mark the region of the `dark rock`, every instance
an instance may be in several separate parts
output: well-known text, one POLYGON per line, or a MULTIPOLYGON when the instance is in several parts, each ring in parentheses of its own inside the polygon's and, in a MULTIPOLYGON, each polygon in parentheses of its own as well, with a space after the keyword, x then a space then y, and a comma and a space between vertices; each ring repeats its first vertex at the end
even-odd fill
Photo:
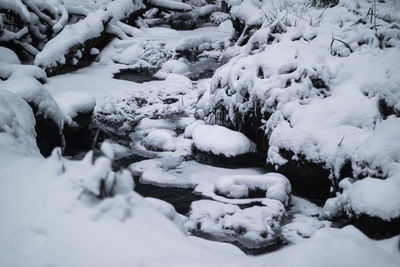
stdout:
POLYGON ((63 132, 65 137, 65 141, 66 145, 64 153, 67 155, 71 155, 83 151, 88 151, 92 148, 96 133, 96 130, 92 128, 93 116, 93 109, 89 112, 83 113, 79 113, 72 119, 77 125, 70 125, 66 123, 64 126, 63 132))
MULTIPOLYGON (((330 189, 333 184, 332 180, 329 178, 331 172, 325 167, 324 163, 318 163, 307 160, 304 155, 297 155, 297 160, 293 160, 294 153, 288 150, 280 149, 280 155, 289 161, 285 164, 278 167, 276 171, 286 176, 290 181, 293 193, 316 200, 324 201, 329 198, 331 194, 330 189)), ((274 169, 271 165, 270 169, 274 169)))
POLYGON ((32 103, 28 103, 31 107, 36 121, 35 130, 37 135, 36 138, 37 145, 39 149, 41 154, 46 157, 50 155, 54 148, 59 147, 64 147, 64 137, 61 130, 58 125, 53 119, 46 115, 38 112, 38 107, 32 103))
POLYGON ((396 117, 400 117, 400 110, 398 110, 393 106, 389 105, 384 98, 380 98, 378 101, 378 108, 381 115, 383 119, 385 119, 389 116, 391 115, 395 115, 396 117))
POLYGON ((256 153, 249 153, 243 154, 236 156, 231 157, 227 157, 221 154, 217 155, 213 154, 209 152, 204 152, 199 150, 193 146, 192 149, 194 155, 194 159, 199 162, 205 164, 220 167, 240 168, 241 167, 263 167, 265 164, 265 159, 256 153))
POLYGON ((196 15, 192 13, 176 13, 170 17, 169 24, 173 29, 180 30, 191 30, 197 28, 199 25, 199 21, 196 15))
POLYGON ((390 238, 400 234, 400 218, 396 218, 389 221, 386 221, 378 217, 370 216, 366 214, 363 214, 358 216, 350 218, 346 218, 342 217, 337 219, 333 221, 333 226, 338 227, 343 227, 347 225, 353 225, 369 237, 373 239, 380 240, 390 238))

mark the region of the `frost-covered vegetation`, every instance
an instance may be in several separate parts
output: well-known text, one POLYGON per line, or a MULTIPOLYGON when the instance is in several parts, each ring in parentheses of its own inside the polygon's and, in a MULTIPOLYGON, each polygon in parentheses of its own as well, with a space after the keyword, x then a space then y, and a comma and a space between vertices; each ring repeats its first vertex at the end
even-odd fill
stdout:
POLYGON ((2 0, 0 7, 0 266, 336 266, 400 266, 400 177, 400 3, 394 0, 42 0, 2 0))

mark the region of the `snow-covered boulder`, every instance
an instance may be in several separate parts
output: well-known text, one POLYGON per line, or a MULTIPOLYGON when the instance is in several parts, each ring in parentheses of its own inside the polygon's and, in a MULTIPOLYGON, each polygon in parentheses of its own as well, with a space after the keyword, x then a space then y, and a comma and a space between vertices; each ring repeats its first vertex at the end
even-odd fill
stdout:
POLYGON ((176 137, 176 133, 172 131, 164 129, 154 129, 148 133, 146 137, 142 140, 142 144, 146 149, 154 151, 174 151, 176 150, 176 146, 175 142, 174 137, 176 137))
POLYGON ((259 163, 257 160, 257 149, 255 144, 241 132, 234 131, 218 125, 199 125, 192 131, 193 147, 194 152, 195 150, 196 158, 200 161, 215 163, 248 164, 253 165, 259 163))
POLYGON ((337 217, 343 215, 353 218, 356 224, 367 233, 373 236, 380 235, 387 235, 391 236, 400 232, 397 226, 400 220, 400 197, 398 193, 400 189, 400 141, 398 133, 400 130, 400 119, 392 116, 378 124, 374 132, 359 146, 354 155, 352 160, 354 173, 359 179, 346 178, 339 183, 339 187, 344 191, 337 196, 326 201, 324 208, 324 215, 328 218, 337 217))
POLYGON ((95 99, 87 93, 83 92, 65 92, 54 97, 55 99, 60 108, 60 109, 64 116, 64 126, 63 131, 66 144, 65 153, 69 153, 76 151, 89 150, 92 146, 94 133, 91 132, 91 127, 93 120, 93 114, 96 103, 95 99))
POLYGON ((36 143, 35 120, 32 110, 28 104, 19 96, 5 90, 0 90, 0 151, 16 152, 25 155, 39 156, 39 150, 36 143))
POLYGON ((0 62, 0 76, 5 80, 0 83, 0 90, 6 90, 14 93, 18 95, 30 105, 34 114, 36 122, 35 127, 37 144, 42 154, 48 156, 55 147, 64 145, 62 132, 64 119, 59 107, 54 99, 41 83, 46 81, 46 75, 43 70, 34 66, 15 64, 11 64, 4 62, 0 62))
POLYGON ((251 249, 265 247, 274 244, 278 236, 278 232, 280 227, 280 223, 285 213, 285 209, 281 202, 274 200, 270 200, 267 206, 256 206, 244 209, 240 209, 238 205, 227 204, 209 200, 200 200, 192 203, 188 222, 185 223, 185 227, 192 233, 203 236, 210 239, 231 242, 237 242, 242 246, 251 249))
POLYGON ((311 237, 314 233, 323 228, 328 227, 332 224, 328 221, 322 221, 317 218, 312 216, 308 216, 301 214, 295 214, 291 222, 282 226, 281 231, 281 238, 286 242, 295 244, 296 243, 301 242, 311 237))
POLYGON ((217 180, 215 184, 215 189, 214 189, 217 194, 225 196, 229 198, 247 198, 251 197, 254 193, 259 191, 263 192, 266 198, 270 199, 274 199, 280 201, 283 205, 287 206, 289 203, 289 196, 291 192, 291 187, 288 179, 284 176, 278 173, 268 173, 263 175, 243 175, 229 176, 223 177, 217 180))

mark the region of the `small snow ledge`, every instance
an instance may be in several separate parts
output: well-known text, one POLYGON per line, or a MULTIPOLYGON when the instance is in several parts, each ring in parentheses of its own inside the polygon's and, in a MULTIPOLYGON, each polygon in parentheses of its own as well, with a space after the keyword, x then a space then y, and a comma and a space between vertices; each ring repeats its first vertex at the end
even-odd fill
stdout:
POLYGON ((249 196, 250 191, 258 190, 262 190, 266 191, 266 198, 278 200, 287 207, 289 200, 289 196, 291 192, 291 186, 289 180, 284 176, 278 173, 268 173, 263 175, 239 175, 223 177, 216 181, 215 186, 215 191, 226 196, 233 198, 243 198, 249 196))
POLYGON ((222 154, 227 157, 232 157, 248 153, 256 153, 256 145, 248 138, 243 134, 218 125, 200 125, 194 129, 192 135, 194 146, 201 151, 206 152, 210 152, 216 155, 222 154))

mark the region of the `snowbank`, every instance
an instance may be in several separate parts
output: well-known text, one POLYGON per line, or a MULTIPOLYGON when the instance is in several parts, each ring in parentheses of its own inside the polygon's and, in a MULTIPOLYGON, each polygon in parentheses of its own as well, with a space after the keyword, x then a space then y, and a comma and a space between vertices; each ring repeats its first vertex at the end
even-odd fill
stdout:
POLYGON ((40 155, 36 143, 35 120, 31 109, 27 103, 17 95, 4 90, 0 90, 0 150, 4 153, 13 151, 17 151, 24 155, 32 155, 36 157, 40 155))
POLYGON ((216 155, 223 155, 227 157, 232 157, 237 156, 243 154, 252 153, 256 153, 256 145, 242 133, 234 131, 224 127, 216 125, 200 125, 194 129, 192 135, 194 146, 199 150, 205 152, 210 152, 216 155))

